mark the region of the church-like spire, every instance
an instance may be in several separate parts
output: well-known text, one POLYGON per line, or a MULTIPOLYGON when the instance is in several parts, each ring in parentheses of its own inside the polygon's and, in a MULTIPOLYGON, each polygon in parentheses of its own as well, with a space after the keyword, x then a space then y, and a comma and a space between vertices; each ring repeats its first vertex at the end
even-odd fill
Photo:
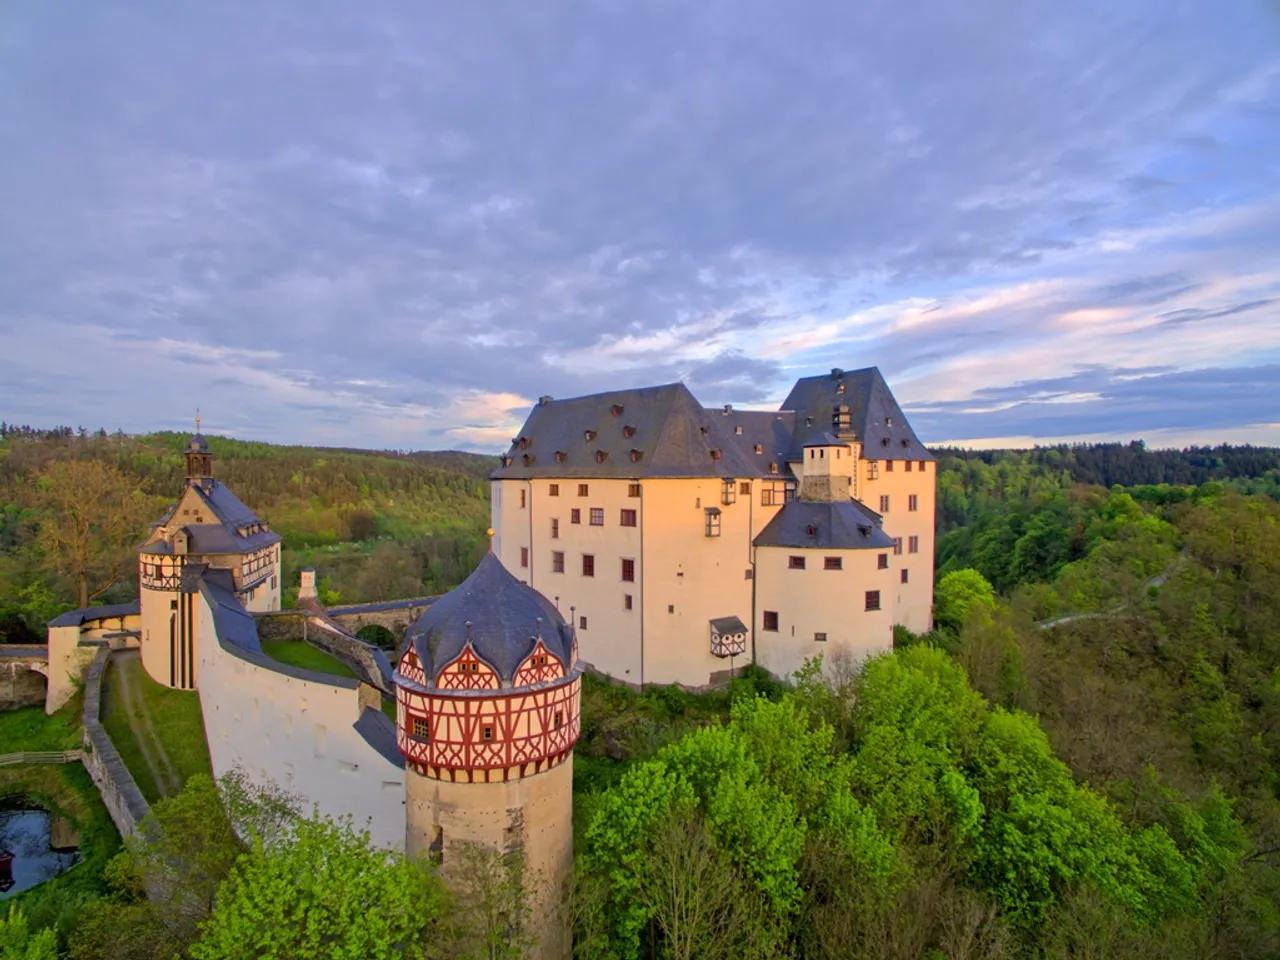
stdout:
POLYGON ((196 431, 189 441, 185 450, 186 464, 186 473, 188 481, 196 481, 210 479, 212 475, 212 457, 206 440, 200 431, 202 419, 198 408, 195 418, 196 431))

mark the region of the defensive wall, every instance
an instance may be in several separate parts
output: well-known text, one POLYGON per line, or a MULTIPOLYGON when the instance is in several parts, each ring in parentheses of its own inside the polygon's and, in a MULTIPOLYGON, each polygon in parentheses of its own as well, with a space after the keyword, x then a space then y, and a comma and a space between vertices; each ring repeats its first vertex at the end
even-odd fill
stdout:
POLYGON ((122 836, 132 835, 150 808, 133 777, 100 722, 101 689, 103 677, 112 651, 107 642, 101 641, 85 675, 85 693, 83 706, 82 763, 94 782, 117 829, 122 836))
MULTIPOLYGON (((404 763, 396 744, 394 724, 381 710, 380 689, 360 680, 320 673, 279 663, 262 652, 257 628, 276 618, 256 618, 242 608, 229 584, 221 584, 215 570, 202 581, 197 605, 198 671, 203 717, 215 777, 238 767, 253 782, 274 784, 299 798, 304 809, 335 817, 350 816, 358 829, 368 829, 375 845, 402 850, 405 842, 404 763)), ((308 640, 315 642, 315 631, 309 627, 308 640)))
POLYGON ((254 613, 259 637, 269 638, 284 637, 304 640, 329 653, 349 668, 365 683, 390 696, 394 696, 391 676, 392 668, 385 654, 379 648, 356 637, 331 620, 325 612, 303 608, 293 610, 260 612, 254 613))

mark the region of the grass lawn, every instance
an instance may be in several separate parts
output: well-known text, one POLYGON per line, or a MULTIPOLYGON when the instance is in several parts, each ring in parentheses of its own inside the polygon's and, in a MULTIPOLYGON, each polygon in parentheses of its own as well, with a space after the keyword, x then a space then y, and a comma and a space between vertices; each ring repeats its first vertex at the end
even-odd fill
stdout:
POLYGON ((0 712, 0 753, 24 751, 47 751, 78 748, 80 744, 81 715, 83 699, 78 693, 71 701, 55 714, 47 716, 42 706, 34 706, 0 712))
POLYGON ((326 652, 301 640, 285 638, 278 639, 263 639, 261 643, 264 653, 282 663, 301 668, 342 677, 355 677, 354 673, 344 664, 326 652))
POLYGON ((120 661, 113 657, 104 679, 102 722, 144 795, 151 802, 177 791, 190 775, 201 772, 212 775, 199 698, 197 692, 173 690, 155 682, 146 673, 138 659, 120 661), (125 672, 134 696, 133 706, 126 704, 120 672, 125 672), (161 779, 159 783, 145 754, 149 754, 160 769, 161 779))

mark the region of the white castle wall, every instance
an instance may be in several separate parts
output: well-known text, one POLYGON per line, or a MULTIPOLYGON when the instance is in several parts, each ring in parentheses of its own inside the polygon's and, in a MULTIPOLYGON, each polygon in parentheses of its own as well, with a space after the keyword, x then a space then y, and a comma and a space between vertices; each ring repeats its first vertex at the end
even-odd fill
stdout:
POLYGON ((405 846, 404 770, 380 754, 352 727, 364 711, 356 680, 330 678, 280 665, 281 669, 256 662, 258 656, 218 642, 209 599, 197 594, 197 638, 202 712, 215 777, 238 767, 255 783, 272 782, 299 797, 305 807, 333 817, 351 816, 356 827, 368 829, 376 846, 403 850, 405 846))

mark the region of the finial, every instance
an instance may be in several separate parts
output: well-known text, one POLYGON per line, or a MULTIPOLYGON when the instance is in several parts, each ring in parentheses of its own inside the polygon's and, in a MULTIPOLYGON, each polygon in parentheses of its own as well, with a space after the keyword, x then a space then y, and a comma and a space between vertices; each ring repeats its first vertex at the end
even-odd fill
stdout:
POLYGON ((536 621, 536 638, 538 641, 542 641, 542 618, 537 616, 536 621))
POLYGON ((464 622, 466 630, 467 643, 472 643, 472 622, 468 620, 464 622))
POLYGON ((199 408, 197 408, 195 418, 195 431, 198 436, 201 431, 201 424, 202 420, 199 408))
POLYGON ((486 530, 486 535, 488 539, 488 552, 492 553, 493 549, 493 539, 495 535, 495 531, 493 527, 488 527, 486 530))

